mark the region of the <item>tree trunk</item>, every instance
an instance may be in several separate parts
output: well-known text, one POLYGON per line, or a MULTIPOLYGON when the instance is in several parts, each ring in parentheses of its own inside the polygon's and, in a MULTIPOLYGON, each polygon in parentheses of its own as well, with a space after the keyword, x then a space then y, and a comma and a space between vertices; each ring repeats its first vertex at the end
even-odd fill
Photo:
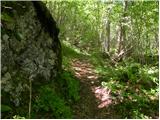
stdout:
POLYGON ((121 51, 125 49, 126 34, 126 28, 124 24, 125 22, 126 24, 126 15, 127 17, 126 13, 128 5, 128 2, 126 1, 124 1, 124 2, 123 6, 124 4, 122 19, 120 22, 120 27, 118 35, 117 44, 117 54, 121 53, 121 51))
POLYGON ((117 54, 119 54, 122 49, 122 33, 123 35, 122 30, 122 25, 120 23, 120 26, 118 30, 119 31, 117 37, 117 54))
POLYGON ((107 34, 107 51, 109 54, 110 50, 110 20, 108 20, 107 23, 107 28, 106 26, 107 34))

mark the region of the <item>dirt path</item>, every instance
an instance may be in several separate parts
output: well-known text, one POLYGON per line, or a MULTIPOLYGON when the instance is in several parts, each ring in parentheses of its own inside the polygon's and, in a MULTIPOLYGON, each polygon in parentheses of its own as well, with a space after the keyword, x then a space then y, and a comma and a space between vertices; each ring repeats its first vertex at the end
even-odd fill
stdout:
POLYGON ((98 119, 103 118, 118 118, 118 116, 116 117, 113 110, 108 106, 112 104, 112 98, 110 94, 111 91, 108 89, 102 87, 101 84, 98 79, 98 75, 95 71, 93 66, 89 63, 86 61, 73 60, 72 65, 72 67, 75 73, 75 75, 80 81, 80 100, 73 106, 74 114, 73 118, 79 119, 83 119, 83 118, 87 119, 88 118, 92 119, 96 118, 98 119))

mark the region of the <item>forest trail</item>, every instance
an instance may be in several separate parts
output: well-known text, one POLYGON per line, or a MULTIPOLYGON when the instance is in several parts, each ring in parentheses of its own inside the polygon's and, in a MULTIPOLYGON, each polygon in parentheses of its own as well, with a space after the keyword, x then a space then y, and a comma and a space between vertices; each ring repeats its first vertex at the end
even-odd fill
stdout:
POLYGON ((74 71, 75 75, 80 81, 80 99, 73 107, 73 118, 77 119, 81 119, 85 118, 86 119, 90 118, 91 119, 110 118, 119 118, 118 116, 116 117, 114 110, 110 109, 112 108, 108 106, 112 104, 112 96, 110 95, 111 91, 108 89, 102 87, 100 82, 98 78, 98 74, 95 72, 94 68, 95 67, 88 62, 89 61, 83 60, 73 60, 72 63, 72 67, 74 71))

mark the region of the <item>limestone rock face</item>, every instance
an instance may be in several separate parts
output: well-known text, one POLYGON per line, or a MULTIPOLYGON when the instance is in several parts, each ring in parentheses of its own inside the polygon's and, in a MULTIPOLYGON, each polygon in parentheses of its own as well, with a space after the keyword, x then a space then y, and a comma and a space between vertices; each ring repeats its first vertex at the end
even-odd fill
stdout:
MULTIPOLYGON (((54 81, 57 74, 61 67, 61 47, 60 43, 58 39, 58 33, 59 31, 57 27, 55 22, 49 13, 46 8, 41 11, 42 8, 36 8, 34 2, 28 1, 28 2, 2 1, 2 14, 1 21, 2 19, 1 28, 2 32, 1 37, 1 76, 2 104, 12 103, 16 106, 20 106, 27 103, 29 99, 29 80, 32 80, 33 87, 37 85, 42 87, 46 83, 51 82, 49 81, 54 81), (39 16, 40 13, 38 13, 39 9, 42 13, 43 16, 39 16), (40 17, 44 17, 40 21, 40 17), (11 96, 7 99, 6 96, 11 96), (43 19, 45 21, 43 24, 43 19)), ((42 6, 41 7, 46 7, 42 6)))

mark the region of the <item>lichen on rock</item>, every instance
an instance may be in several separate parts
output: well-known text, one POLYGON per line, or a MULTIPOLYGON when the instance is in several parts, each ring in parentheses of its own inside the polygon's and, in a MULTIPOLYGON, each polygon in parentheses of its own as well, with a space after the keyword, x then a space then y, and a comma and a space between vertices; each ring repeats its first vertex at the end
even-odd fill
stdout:
MULTIPOLYGON (((59 64, 61 53, 58 51, 61 51, 59 45, 59 41, 57 42, 58 35, 51 37, 49 33, 45 30, 43 24, 41 24, 34 6, 32 1, 24 2, 12 2, 2 1, 2 15, 5 15, 2 19, 2 31, 1 50, 2 62, 1 60, 2 66, 2 78, 1 82, 2 88, 1 86, 2 92, 2 104, 6 103, 5 99, 10 99, 7 101, 14 103, 16 107, 28 103, 29 98, 29 80, 31 76, 33 80, 33 85, 37 83, 40 85, 44 85, 44 83, 49 81, 54 81, 58 71, 59 64), (57 51, 53 50, 53 42, 55 44, 57 51), (10 94, 10 98, 6 98, 6 94, 10 94), (12 19, 15 21, 10 20, 8 19, 12 19), (41 80, 43 83, 40 83, 41 80)), ((54 31, 59 30, 55 25, 54 31)))

